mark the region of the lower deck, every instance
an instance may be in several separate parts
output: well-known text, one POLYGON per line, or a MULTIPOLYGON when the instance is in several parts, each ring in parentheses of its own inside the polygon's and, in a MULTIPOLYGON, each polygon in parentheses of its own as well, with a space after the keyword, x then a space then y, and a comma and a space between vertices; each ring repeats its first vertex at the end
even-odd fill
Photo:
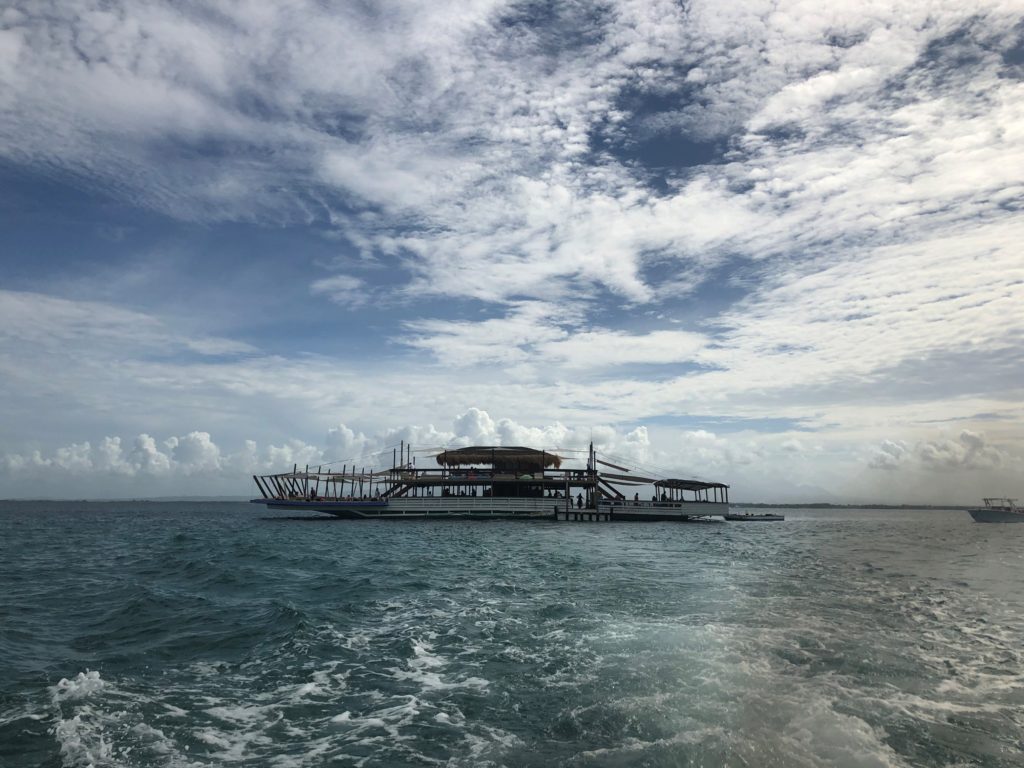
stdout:
POLYGON ((581 521, 593 520, 650 521, 680 521, 721 518, 729 512, 728 503, 708 502, 603 500, 596 506, 585 506, 569 498, 544 497, 534 498, 470 496, 448 497, 400 497, 384 500, 252 499, 252 503, 265 504, 268 509, 317 512, 352 519, 404 519, 447 518, 496 519, 543 519, 581 521))

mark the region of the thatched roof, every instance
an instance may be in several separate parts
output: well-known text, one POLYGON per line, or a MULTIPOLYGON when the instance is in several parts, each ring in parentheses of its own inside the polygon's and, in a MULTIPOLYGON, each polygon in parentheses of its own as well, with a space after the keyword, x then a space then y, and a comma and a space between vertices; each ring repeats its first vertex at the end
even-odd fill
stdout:
POLYGON ((480 464, 492 465, 497 469, 516 471, 533 471, 548 467, 560 468, 562 457, 550 452, 523 447, 495 446, 473 446, 464 448, 444 451, 435 458, 440 466, 454 466, 480 464))

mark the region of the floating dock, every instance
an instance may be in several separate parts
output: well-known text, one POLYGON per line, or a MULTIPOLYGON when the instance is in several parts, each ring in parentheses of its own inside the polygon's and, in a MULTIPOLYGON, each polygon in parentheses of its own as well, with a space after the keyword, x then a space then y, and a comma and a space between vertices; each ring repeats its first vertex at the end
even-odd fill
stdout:
POLYGON ((590 445, 585 469, 562 468, 563 458, 559 453, 523 447, 478 446, 442 451, 434 455, 438 468, 416 468, 411 451, 404 443, 392 453, 392 467, 381 470, 349 469, 347 464, 339 471, 293 467, 291 472, 252 476, 262 496, 251 501, 276 510, 304 510, 355 519, 541 519, 571 521, 680 521, 722 519, 729 514, 728 485, 722 483, 646 476, 627 467, 602 460, 590 445), (654 490, 650 499, 641 499, 637 491, 629 499, 628 490, 644 485, 654 490))

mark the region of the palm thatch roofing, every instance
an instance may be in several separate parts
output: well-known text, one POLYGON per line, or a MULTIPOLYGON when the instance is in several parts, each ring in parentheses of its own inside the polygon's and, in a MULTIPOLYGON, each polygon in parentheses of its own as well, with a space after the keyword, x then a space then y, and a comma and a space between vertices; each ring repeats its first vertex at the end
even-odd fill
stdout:
POLYGON ((550 452, 523 447, 499 446, 472 446, 466 448, 447 450, 437 455, 436 459, 440 466, 455 466, 479 464, 493 465, 497 469, 516 471, 533 471, 548 467, 560 468, 562 457, 550 452))

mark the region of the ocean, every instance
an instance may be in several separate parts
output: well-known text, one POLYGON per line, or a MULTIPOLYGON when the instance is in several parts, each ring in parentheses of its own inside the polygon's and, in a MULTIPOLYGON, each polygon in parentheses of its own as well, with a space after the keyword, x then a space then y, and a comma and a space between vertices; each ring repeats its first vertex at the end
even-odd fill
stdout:
POLYGON ((593 523, 432 521, 412 522, 272 519, 262 507, 242 503, 4 502, 0 505, 0 765, 11 768, 46 766, 702 766, 1024 766, 1024 526, 975 524, 964 511, 785 510, 785 523, 593 523))

